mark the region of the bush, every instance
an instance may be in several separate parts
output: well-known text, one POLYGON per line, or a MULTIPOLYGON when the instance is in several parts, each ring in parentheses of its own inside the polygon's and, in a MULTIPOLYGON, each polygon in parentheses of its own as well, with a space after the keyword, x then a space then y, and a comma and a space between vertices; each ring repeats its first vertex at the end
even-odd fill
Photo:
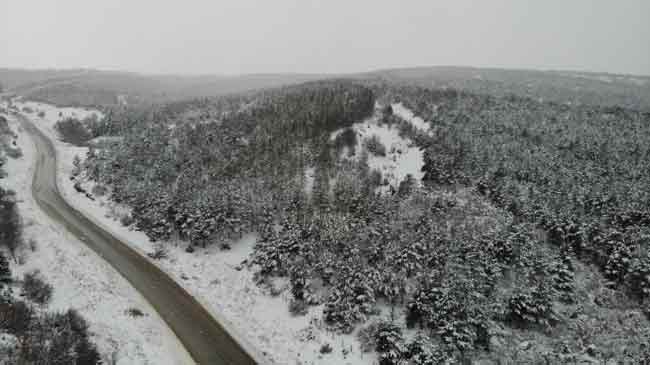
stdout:
POLYGON ((12 280, 12 276, 9 264, 9 261, 5 255, 4 252, 0 251, 0 284, 7 284, 11 282, 12 280))
POLYGON ((556 260, 550 268, 549 273, 553 281, 553 287, 560 295, 560 299, 566 303, 570 303, 573 301, 574 285, 574 270, 571 258, 567 252, 563 252, 559 260, 556 260))
MULTIPOLYGON (((104 196, 106 193, 108 189, 103 185, 99 184, 97 184, 91 189, 92 194, 98 197, 104 196)), ((123 225, 128 226, 128 224, 125 224, 123 225)))
POLYGON ((36 240, 32 238, 33 239, 29 239, 28 244, 29 242, 29 247, 32 252, 36 252, 38 248, 38 244, 36 240))
POLYGON ((360 348, 362 352, 369 352, 374 351, 377 345, 376 342, 375 334, 377 331, 377 326, 378 326, 377 322, 373 322, 362 328, 357 332, 357 338, 360 344, 360 348))
POLYGON ((92 139, 92 136, 90 132, 83 122, 75 118, 66 118, 66 119, 56 122, 55 127, 61 137, 62 141, 78 146, 85 146, 90 139, 92 139))
POLYGON ((41 276, 39 270, 24 274, 22 285, 22 293, 29 299, 34 302, 38 304, 43 305, 47 304, 50 300, 52 295, 53 289, 51 285, 45 282, 41 276))
POLYGON ((155 260, 159 260, 164 259, 168 257, 168 253, 166 247, 161 243, 156 243, 154 247, 154 251, 152 252, 146 253, 148 254, 146 255, 155 260))
POLYGON ((145 314, 140 309, 136 308, 130 308, 126 310, 126 313, 128 316, 136 318, 137 317, 143 317, 145 314))
POLYGON ((88 330, 88 325, 84 318, 75 310, 70 309, 66 313, 50 315, 46 316, 42 331, 46 332, 50 332, 51 341, 46 355, 46 359, 59 359, 62 363, 92 365, 101 364, 101 359, 95 345, 89 341, 88 330), (51 326, 48 325, 50 321, 51 326))
POLYGON ((321 345, 319 352, 322 354, 328 354, 332 352, 333 350, 333 349, 330 344, 326 344, 328 343, 321 345))
POLYGON ((409 364, 414 365, 436 365, 448 363, 451 359, 447 354, 432 343, 432 340, 420 334, 407 345, 406 350, 406 357, 410 360, 409 364))
POLYGON ((23 156, 22 150, 20 148, 16 147, 6 147, 5 150, 7 156, 14 159, 17 159, 23 156))
POLYGON ((26 334, 29 328, 30 323, 34 317, 33 309, 23 301, 16 301, 14 302, 0 296, 0 328, 15 336, 20 336, 26 334))
POLYGON ((18 212, 18 208, 16 202, 15 192, 9 190, 5 190, 0 187, 0 245, 8 248, 11 253, 14 254, 16 249, 22 244, 22 225, 21 218, 18 212))
POLYGON ((632 260, 629 271, 626 277, 626 282, 633 294, 641 300, 643 300, 650 297, 650 252, 645 258, 636 258, 632 260))
POLYGON ((377 135, 372 135, 372 136, 364 140, 364 145, 368 151, 372 154, 376 156, 385 157, 387 152, 386 148, 381 142, 377 135))
POLYGON ((135 220, 134 219, 131 214, 124 214, 120 216, 120 222, 123 226, 127 227, 133 224, 135 220))
POLYGON ((382 183, 382 174, 380 170, 376 169, 372 169, 369 174, 368 178, 368 182, 371 187, 377 187, 381 185, 382 183))
POLYGON ((357 135, 356 131, 352 128, 346 128, 339 134, 338 134, 334 142, 335 146, 339 149, 346 147, 351 150, 350 152, 353 156, 354 150, 358 142, 357 135))
POLYGON ((305 315, 308 313, 308 305, 306 301, 301 299, 291 299, 289 303, 289 311, 292 315, 296 316, 300 316, 305 315))
POLYGON ((358 322, 362 322, 366 320, 368 315, 373 314, 375 302, 375 297, 373 289, 366 283, 360 273, 354 273, 349 277, 345 279, 331 291, 326 301, 323 311, 323 316, 326 323, 345 333, 350 333, 358 322))
POLYGON ((379 354, 379 365, 397 365, 404 356, 406 351, 403 341, 401 330, 399 327, 392 323, 388 322, 379 322, 377 325, 375 334, 374 334, 376 346, 375 349, 379 354))
POLYGON ((549 290, 541 285, 528 293, 519 293, 512 296, 508 301, 508 309, 507 318, 513 323, 522 326, 530 324, 539 324, 545 327, 551 326, 556 319, 555 313, 553 309, 552 296, 549 290))

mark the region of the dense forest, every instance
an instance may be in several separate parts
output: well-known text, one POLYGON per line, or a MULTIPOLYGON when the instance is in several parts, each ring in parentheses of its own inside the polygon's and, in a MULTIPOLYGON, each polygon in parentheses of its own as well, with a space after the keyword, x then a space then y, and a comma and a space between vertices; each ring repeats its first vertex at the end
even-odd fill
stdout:
POLYGON ((132 223, 154 240, 166 241, 175 236, 188 242, 188 253, 207 245, 223 243, 251 230, 261 233, 249 262, 259 284, 272 290, 277 277, 289 280, 292 299, 288 310, 299 316, 309 306, 323 304, 323 318, 333 331, 357 334, 365 349, 377 351, 380 364, 440 364, 479 360, 538 364, 582 362, 647 363, 650 359, 650 163, 650 114, 620 106, 606 107, 549 102, 520 96, 474 94, 469 91, 401 86, 375 81, 359 82, 333 80, 225 97, 173 103, 144 110, 109 112, 104 121, 83 124, 90 136, 109 135, 122 137, 100 148, 91 148, 83 165, 85 176, 110 188, 112 200, 132 207, 132 223), (381 154, 382 148, 372 141, 361 143, 347 127, 374 114, 424 151, 422 182, 407 176, 395 189, 383 190, 381 172, 369 168, 368 153, 381 154), (429 131, 419 130, 393 112, 392 103, 402 103, 426 121, 429 131), (345 145, 348 151, 359 159, 340 158, 345 145), (313 182, 307 181, 306 169, 314 169, 313 182))
POLYGON ((212 119, 205 119, 195 123, 178 123, 172 120, 154 118, 131 126, 121 142, 103 149, 90 151, 86 164, 89 176, 94 180, 112 186, 114 200, 133 206, 133 217, 137 226, 155 240, 169 239, 173 233, 189 240, 190 246, 205 243, 214 237, 227 238, 242 232, 259 228, 278 209, 288 201, 287 195, 300 188, 296 183, 304 168, 312 163, 318 153, 324 136, 340 127, 344 127, 370 114, 374 106, 373 94, 369 89, 349 82, 335 81, 312 83, 261 93, 253 102, 243 105, 237 110, 224 110, 212 119))

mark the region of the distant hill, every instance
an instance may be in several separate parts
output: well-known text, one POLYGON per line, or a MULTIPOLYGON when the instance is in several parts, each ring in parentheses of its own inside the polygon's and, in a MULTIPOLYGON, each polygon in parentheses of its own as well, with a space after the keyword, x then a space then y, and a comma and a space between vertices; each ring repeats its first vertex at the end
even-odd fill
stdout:
POLYGON ((608 106, 617 105, 640 110, 650 110, 650 77, 571 71, 508 70, 502 69, 445 66, 381 70, 362 74, 361 77, 381 80, 392 84, 413 85, 428 88, 455 88, 488 95, 503 96, 511 94, 561 103, 582 104, 608 106))
POLYGON ((297 74, 258 74, 235 76, 187 76, 165 75, 149 75, 127 72, 88 70, 38 70, 0 69, 0 84, 4 85, 5 91, 23 95, 29 98, 61 105, 112 105, 122 103, 133 104, 163 102, 202 97, 207 97, 241 92, 258 89, 294 84, 323 78, 323 75, 297 74))
POLYGON ((484 94, 503 96, 510 94, 561 103, 612 106, 616 105, 639 110, 650 110, 650 77, 569 71, 514 70, 448 66, 391 69, 344 75, 312 74, 256 74, 232 76, 213 76, 152 75, 124 72, 75 69, 71 70, 38 70, 0 69, 0 82, 7 90, 27 97, 60 105, 103 105, 156 103, 222 95, 282 86, 322 79, 340 77, 387 83, 393 85, 406 85, 430 88, 454 88, 484 94))

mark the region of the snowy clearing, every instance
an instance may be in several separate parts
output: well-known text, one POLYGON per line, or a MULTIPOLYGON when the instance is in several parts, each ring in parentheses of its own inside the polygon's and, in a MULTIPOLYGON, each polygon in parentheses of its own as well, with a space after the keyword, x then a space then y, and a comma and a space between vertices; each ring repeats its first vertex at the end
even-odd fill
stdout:
MULTIPOLYGON (((377 136, 379 140, 386 148, 386 156, 379 156, 369 153, 368 164, 370 168, 379 170, 391 186, 397 188, 402 180, 409 174, 413 176, 419 184, 423 174, 421 170, 423 163, 423 153, 410 139, 400 136, 397 126, 380 123, 379 105, 377 105, 375 114, 362 122, 353 124, 351 128, 356 132, 358 141, 357 150, 353 157, 358 159, 361 155, 360 151, 364 140, 373 136, 377 136)), ((399 104, 392 105, 395 114, 410 123, 416 128, 426 132, 429 126, 420 117, 415 117, 411 111, 399 104)), ((333 140, 344 129, 340 129, 331 134, 330 139, 333 140)), ((346 156, 348 151, 343 151, 342 155, 346 156)))
POLYGON ((31 183, 34 170, 35 147, 16 119, 9 116, 9 126, 18 134, 17 145, 23 150, 23 158, 9 159, 5 167, 9 176, 0 180, 0 186, 16 191, 19 200, 18 205, 24 224, 25 241, 35 240, 36 244, 33 251, 27 243, 18 253, 20 264, 12 265, 14 277, 21 277, 24 273, 38 269, 55 289, 48 310, 64 311, 70 308, 77 309, 88 321, 94 342, 107 363, 114 360, 116 364, 188 364, 193 362, 185 350, 155 311, 115 270, 91 250, 42 212, 31 195, 31 183), (130 309, 138 309, 145 313, 144 317, 133 318, 126 313, 130 309))
POLYGON ((406 107, 401 103, 395 103, 391 105, 394 114, 405 120, 410 123, 416 128, 424 132, 430 132, 430 125, 426 122, 420 117, 415 115, 413 111, 412 111, 406 107))

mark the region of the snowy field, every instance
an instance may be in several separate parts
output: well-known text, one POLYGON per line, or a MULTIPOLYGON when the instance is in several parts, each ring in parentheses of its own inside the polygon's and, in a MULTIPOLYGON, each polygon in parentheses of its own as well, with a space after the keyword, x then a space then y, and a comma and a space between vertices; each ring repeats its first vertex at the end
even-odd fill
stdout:
MULTIPOLYGON (((369 365, 377 363, 375 353, 362 353, 354 335, 336 335, 326 330, 322 320, 322 306, 311 307, 307 315, 294 317, 288 312, 289 290, 283 290, 280 295, 274 297, 255 285, 252 272, 240 264, 251 254, 256 235, 250 234, 232 244, 231 251, 222 251, 217 246, 191 253, 185 253, 186 243, 170 242, 165 244, 168 249, 167 258, 152 261, 174 278, 208 308, 215 317, 249 350, 258 354, 270 364, 287 364, 320 365, 329 364, 352 365, 369 365), (320 350, 325 343, 332 347, 332 353, 321 354, 320 350)), ((47 116, 39 118, 36 113, 26 115, 54 141, 57 155, 59 189, 66 200, 94 221, 144 254, 154 251, 155 245, 142 233, 123 226, 118 221, 121 212, 129 209, 117 206, 105 197, 98 197, 93 201, 76 192, 69 177, 73 168, 72 161, 76 154, 83 160, 88 149, 69 145, 58 140, 54 127, 57 120, 73 112, 77 113, 77 117, 83 118, 83 111, 67 108, 60 109, 46 104, 29 102, 15 104, 20 108, 26 105, 36 110, 44 110, 47 116)), ((92 190, 92 182, 82 184, 88 191, 92 190)))
MULTIPOLYGON (((18 159, 9 159, 5 167, 9 177, 0 180, 0 186, 16 191, 19 200, 18 205, 24 224, 25 241, 35 240, 36 244, 33 251, 28 243, 18 253, 20 263, 12 266, 14 276, 20 278, 24 273, 34 270, 40 270, 47 282, 54 286, 54 292, 48 310, 59 311, 75 308, 87 319, 93 339, 107 364, 113 363, 122 365, 137 364, 191 364, 191 359, 174 335, 139 293, 134 289, 111 267, 92 251, 43 213, 38 207, 31 194, 31 184, 35 155, 35 146, 14 117, 8 117, 10 127, 18 134, 17 143, 24 155, 18 159), (126 313, 130 309, 140 309, 145 315, 134 319, 126 313)), ((45 109, 47 117, 58 117, 58 111, 45 109)), ((77 113, 81 117, 81 111, 70 110, 68 114, 77 113)), ((29 117, 34 118, 36 113, 29 117)))

